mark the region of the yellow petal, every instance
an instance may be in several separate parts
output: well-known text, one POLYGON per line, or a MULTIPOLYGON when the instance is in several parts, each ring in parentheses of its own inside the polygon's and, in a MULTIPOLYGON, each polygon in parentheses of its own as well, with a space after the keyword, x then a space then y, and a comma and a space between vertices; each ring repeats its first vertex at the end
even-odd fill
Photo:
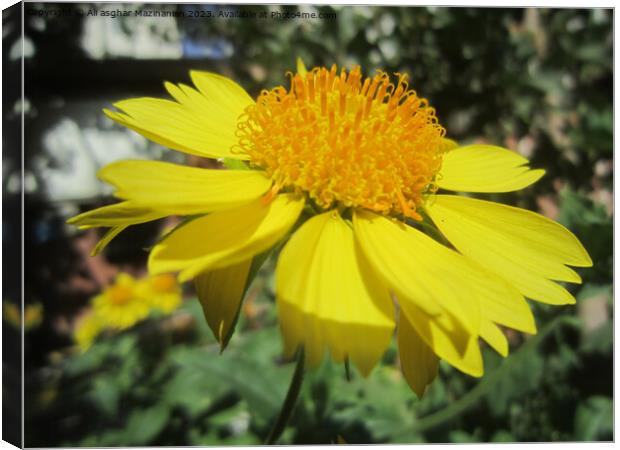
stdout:
POLYGON ((208 324, 223 349, 228 341, 238 316, 252 260, 249 259, 227 267, 203 273, 197 276, 194 281, 197 295, 203 308, 204 314, 208 324))
POLYGON ((216 106, 220 109, 212 115, 219 115, 224 114, 226 118, 236 120, 240 114, 242 114, 247 107, 255 102, 241 86, 231 79, 215 73, 194 70, 189 72, 193 83, 212 106, 216 106))
POLYGON ((262 172, 249 170, 220 170, 191 167, 157 161, 120 161, 108 165, 99 172, 99 177, 117 188, 115 195, 126 200, 130 200, 158 211, 165 211, 171 214, 187 215, 210 212, 241 205, 259 197, 269 189, 271 182, 262 172))
POLYGON ((253 101, 243 89, 230 79, 214 74, 193 71, 190 74, 199 91, 182 84, 180 88, 167 82, 166 87, 176 101, 146 97, 124 100, 113 105, 122 112, 103 110, 108 117, 158 143, 164 146, 187 153, 206 157, 217 158, 224 157, 240 159, 247 159, 246 155, 240 154, 236 135, 238 118, 253 101))
MULTIPOLYGON (((142 123, 127 114, 120 112, 111 110, 104 108, 103 111, 107 117, 124 126, 140 134, 146 138, 163 146, 168 148, 190 154, 206 157, 218 158, 217 152, 209 153, 200 147, 197 149, 189 147, 182 143, 183 139, 179 136, 181 132, 172 133, 168 131, 165 136, 158 132, 158 127, 146 121, 142 123)), ((160 99, 144 98, 137 98, 125 101, 133 103, 143 100, 147 102, 160 99)), ((164 100, 160 100, 169 103, 164 103, 164 107, 168 108, 171 102, 164 100)), ((139 113, 138 118, 144 119, 143 115, 139 113)), ((162 129, 165 133, 168 130, 162 129)), ((225 148, 226 143, 222 144, 225 148)))
POLYGON ((505 336, 501 330, 496 325, 489 321, 483 321, 481 324, 481 337, 494 349, 501 355, 505 357, 508 355, 508 342, 505 336))
POLYGON ((307 72, 307 69, 301 57, 297 57, 296 61, 297 69, 297 73, 298 73, 303 76, 305 76, 307 72))
POLYGON ((427 314, 412 303, 399 298, 401 309, 401 314, 405 315, 407 320, 419 335, 435 354, 461 371, 472 376, 479 377, 483 375, 483 363, 478 341, 478 331, 474 334, 467 330, 451 314, 443 314, 439 316, 432 316, 427 314))
POLYGON ((438 367, 439 359, 428 345, 424 341, 407 320, 404 314, 400 315, 398 330, 398 344, 401 368, 404 376, 412 390, 421 398, 427 386, 431 384, 438 374, 438 367))
POLYGON ((468 274, 480 301, 480 336, 501 355, 505 357, 508 353, 508 343, 503 333, 496 324, 501 324, 527 333, 536 334, 536 327, 534 317, 526 301, 516 288, 497 275, 485 269, 473 262, 468 263, 475 268, 468 274))
POLYGON ((449 190, 471 192, 508 192, 521 189, 534 183, 544 175, 544 170, 531 170, 528 166, 529 161, 515 152, 499 147, 487 145, 470 145, 453 149, 444 155, 442 166, 437 179, 437 184, 440 188, 449 190))
POLYGON ((266 205, 263 199, 258 199, 236 208, 218 211, 206 216, 195 219, 175 229, 153 248, 149 257, 148 265, 150 274, 180 271, 179 280, 186 281, 203 272, 242 262, 271 247, 294 225, 304 205, 304 199, 294 194, 282 194, 266 205))
POLYGON ((536 334, 536 327, 534 317, 528 304, 517 288, 496 274, 471 261, 467 261, 474 268, 467 274, 478 297, 480 304, 481 323, 491 321, 521 331, 532 334, 536 334))
POLYGON ((90 348, 97 337, 105 328, 105 325, 100 317, 91 312, 87 315, 80 319, 74 331, 74 338, 81 351, 84 352, 90 348))
POLYGON ((91 252, 90 256, 95 256, 101 252, 118 234, 128 227, 128 225, 121 226, 117 226, 110 228, 98 242, 94 248, 91 252))
POLYGON ((465 275, 470 269, 462 256, 435 241, 421 232, 400 222, 393 221, 369 212, 355 212, 353 221, 356 236, 365 254, 375 270, 400 299, 413 302, 416 307, 433 316, 449 313, 461 321, 463 326, 474 333, 478 331, 479 306, 477 300, 465 275))
POLYGON ((481 376, 483 369, 477 340, 480 320, 480 292, 471 280, 476 269, 462 256, 447 248, 415 229, 369 212, 355 212, 353 221, 356 238, 373 269, 396 295, 402 310, 413 327, 437 355, 464 372, 474 376, 481 376))
POLYGON ((151 209, 130 201, 125 201, 91 210, 68 219, 67 223, 78 226, 83 229, 98 227, 111 227, 131 225, 156 220, 169 214, 160 212, 156 212, 151 209))
POLYGON ((373 274, 355 242, 352 230, 336 212, 332 211, 311 218, 298 229, 281 252, 276 269, 276 288, 280 321, 288 354, 293 353, 300 344, 304 346, 308 364, 313 367, 320 362, 325 349, 329 349, 335 361, 341 362, 348 357, 358 368, 365 377, 376 364, 389 344, 394 326, 392 301, 388 291, 377 277, 373 274))
POLYGON ((593 263, 586 251, 574 235, 561 225, 533 212, 492 202, 456 196, 437 195, 425 208, 439 229, 461 253, 501 276, 514 285, 527 297, 550 304, 563 304, 574 303, 574 298, 565 289, 549 280, 580 282, 579 277, 575 277, 575 273, 563 264, 588 267, 593 263))

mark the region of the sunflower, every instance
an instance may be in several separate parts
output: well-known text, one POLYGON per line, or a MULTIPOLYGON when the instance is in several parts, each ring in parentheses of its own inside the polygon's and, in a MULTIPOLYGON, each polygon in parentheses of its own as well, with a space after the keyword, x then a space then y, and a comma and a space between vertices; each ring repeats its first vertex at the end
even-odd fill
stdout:
POLYGON ((580 283, 580 276, 566 265, 585 267, 593 264, 585 249, 568 229, 536 213, 502 204, 441 192, 498 193, 520 190, 537 181, 545 171, 531 169, 526 159, 504 148, 485 145, 460 146, 448 139, 430 104, 409 87, 407 74, 390 75, 382 71, 365 78, 358 66, 349 71, 318 67, 308 71, 300 61, 287 86, 262 91, 255 102, 235 81, 213 73, 190 71, 193 86, 164 83, 173 100, 150 98, 126 99, 115 104, 117 111, 104 110, 110 118, 160 144, 188 154, 225 160, 233 170, 211 170, 155 161, 121 161, 102 168, 100 178, 116 187, 115 195, 124 201, 76 216, 69 221, 81 227, 110 227, 97 250, 128 226, 170 215, 193 216, 152 248, 147 265, 151 274, 178 272, 179 281, 195 280, 209 324, 222 344, 230 337, 253 259, 283 242, 276 269, 277 306, 286 355, 291 356, 303 345, 307 366, 316 366, 328 350, 335 362, 350 361, 366 376, 378 362, 396 330, 403 376, 419 396, 435 376, 440 358, 473 377, 484 374, 479 337, 504 356, 509 346, 500 326, 535 334, 536 324, 525 298, 554 305, 575 303, 573 296, 556 281, 580 283))

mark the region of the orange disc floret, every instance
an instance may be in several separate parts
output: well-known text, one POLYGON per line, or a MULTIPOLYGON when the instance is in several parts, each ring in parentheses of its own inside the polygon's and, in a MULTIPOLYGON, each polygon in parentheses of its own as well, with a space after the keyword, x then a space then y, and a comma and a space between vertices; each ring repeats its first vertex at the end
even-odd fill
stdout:
POLYGON ((362 207, 384 214, 399 214, 418 219, 417 207, 422 203, 424 194, 435 190, 434 179, 441 165, 442 156, 445 151, 444 128, 439 125, 435 112, 425 99, 419 98, 414 90, 408 89, 407 75, 396 73, 397 83, 392 83, 388 74, 379 70, 374 77, 363 78, 359 67, 338 72, 335 65, 330 68, 315 68, 303 74, 289 74, 291 80, 289 89, 279 86, 269 91, 263 90, 254 105, 247 108, 239 124, 238 135, 242 149, 249 155, 252 164, 264 169, 278 187, 294 187, 306 192, 321 208, 330 208, 336 203, 346 207, 362 207))
POLYGON ((106 293, 110 302, 115 305, 121 305, 125 304, 131 300, 135 297, 133 289, 130 287, 118 284, 108 288, 106 293))
POLYGON ((160 293, 165 292, 173 292, 178 289, 179 286, 175 277, 171 274, 160 274, 152 277, 150 281, 152 287, 155 291, 160 293))

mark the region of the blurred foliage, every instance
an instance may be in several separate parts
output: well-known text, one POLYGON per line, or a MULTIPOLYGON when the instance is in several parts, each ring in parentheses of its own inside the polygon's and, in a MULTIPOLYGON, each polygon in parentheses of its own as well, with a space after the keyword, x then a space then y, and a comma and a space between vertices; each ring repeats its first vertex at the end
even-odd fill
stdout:
MULTIPOLYGON (((489 197, 538 210, 559 220, 580 238, 594 260, 594 268, 579 271, 584 284, 566 286, 577 296, 578 304, 559 308, 531 302, 540 332, 535 337, 507 331, 513 354, 505 360, 485 347, 486 376, 473 379, 442 363, 439 378, 419 401, 400 375, 395 347, 390 348, 383 361, 366 380, 354 371, 348 381, 343 367, 326 360, 319 370, 307 373, 298 404, 280 444, 373 443, 551 441, 613 440, 612 212, 612 10, 543 9, 340 7, 305 5, 301 7, 254 6, 243 9, 337 12, 337 19, 268 22, 247 20, 177 21, 183 35, 197 41, 217 36, 231 43, 235 53, 224 64, 226 70, 252 92, 286 82, 283 73, 293 68, 296 55, 305 59, 307 65, 361 64, 366 74, 378 69, 411 73, 413 87, 434 106, 450 137, 463 142, 489 142, 515 149, 548 172, 541 182, 521 192, 489 197)), ((27 379, 26 446, 204 445, 257 444, 263 442, 284 398, 294 365, 281 359, 281 342, 274 308, 273 254, 249 289, 234 337, 222 355, 204 320, 198 301, 192 298, 170 318, 148 321, 119 335, 98 340, 84 355, 65 348, 49 356, 49 364, 32 373, 27 379)))

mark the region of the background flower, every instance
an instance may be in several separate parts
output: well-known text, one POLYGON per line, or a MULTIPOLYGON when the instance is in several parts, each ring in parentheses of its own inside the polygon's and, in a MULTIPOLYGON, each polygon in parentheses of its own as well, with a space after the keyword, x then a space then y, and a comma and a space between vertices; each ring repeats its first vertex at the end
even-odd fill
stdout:
POLYGON ((124 329, 132 326, 137 322, 145 318, 149 314, 150 307, 148 298, 142 296, 138 289, 136 281, 130 274, 122 273, 118 275, 114 284, 103 291, 104 292, 93 299, 93 305, 95 313, 104 323, 113 328, 124 329))
POLYGON ((151 307, 164 313, 168 314, 178 308, 182 301, 182 295, 181 288, 174 276, 167 274, 152 277, 148 277, 141 280, 140 285, 138 289, 141 295, 149 301, 151 307))

